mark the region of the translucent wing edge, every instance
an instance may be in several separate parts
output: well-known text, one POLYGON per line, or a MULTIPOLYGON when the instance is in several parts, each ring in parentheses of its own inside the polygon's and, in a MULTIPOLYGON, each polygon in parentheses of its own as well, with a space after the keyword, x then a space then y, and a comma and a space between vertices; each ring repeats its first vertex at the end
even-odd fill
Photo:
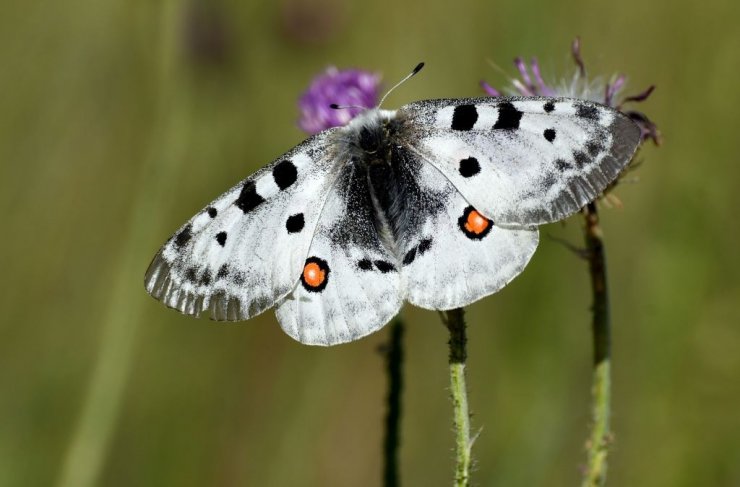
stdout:
POLYGON ((145 286, 148 293, 171 309, 175 309, 184 314, 199 317, 203 312, 208 312, 211 319, 215 321, 240 321, 253 317, 270 308, 273 304, 272 300, 260 301, 254 301, 246 310, 242 306, 238 296, 228 296, 225 291, 218 291, 209 295, 201 294, 178 287, 171 275, 171 265, 163 258, 161 250, 153 259, 145 275, 145 286))

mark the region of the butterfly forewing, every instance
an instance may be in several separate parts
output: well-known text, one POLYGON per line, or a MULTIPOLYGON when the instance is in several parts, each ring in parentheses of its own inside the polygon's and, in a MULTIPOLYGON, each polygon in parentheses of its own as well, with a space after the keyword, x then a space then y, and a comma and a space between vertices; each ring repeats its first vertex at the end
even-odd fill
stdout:
POLYGON ((186 314, 196 315, 205 312, 215 320, 244 320, 266 310, 293 288, 303 266, 324 202, 335 177, 335 167, 341 164, 327 144, 333 131, 326 131, 309 139, 226 192, 192 218, 163 246, 150 265, 145 278, 146 289, 154 297, 186 314))
POLYGON ((399 117, 404 125, 404 142, 424 160, 438 168, 473 206, 500 225, 535 225, 559 220, 577 211, 598 196, 629 162, 640 140, 639 128, 625 116, 612 108, 588 101, 556 98, 489 98, 420 101, 407 105, 399 110, 399 117))

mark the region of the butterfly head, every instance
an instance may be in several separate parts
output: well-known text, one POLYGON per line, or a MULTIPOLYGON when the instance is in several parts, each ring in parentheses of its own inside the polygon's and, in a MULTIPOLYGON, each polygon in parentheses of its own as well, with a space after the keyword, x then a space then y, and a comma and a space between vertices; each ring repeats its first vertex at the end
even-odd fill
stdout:
POLYGON ((343 128, 344 139, 347 143, 349 151, 353 155, 355 160, 362 160, 369 161, 386 159, 382 156, 390 149, 390 142, 398 130, 398 121, 396 117, 396 111, 385 110, 374 108, 365 111, 357 116, 343 128))
POLYGON ((402 124, 397 117, 397 112, 380 108, 387 97, 393 90, 418 73, 425 64, 420 62, 408 75, 386 92, 376 107, 370 108, 353 105, 342 106, 334 103, 330 104, 330 108, 334 110, 357 109, 363 110, 341 129, 340 145, 349 153, 351 158, 356 161, 360 160, 369 163, 387 161, 391 143, 397 136, 402 124))

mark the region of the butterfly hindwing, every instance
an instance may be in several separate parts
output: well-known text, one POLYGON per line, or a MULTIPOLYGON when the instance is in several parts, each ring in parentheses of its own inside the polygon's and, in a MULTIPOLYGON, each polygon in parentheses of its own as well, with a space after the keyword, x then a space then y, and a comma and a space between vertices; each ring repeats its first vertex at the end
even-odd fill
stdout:
POLYGON ((333 182, 333 169, 338 164, 326 143, 332 131, 327 131, 309 139, 229 190, 192 218, 163 246, 150 265, 145 278, 146 289, 154 297, 186 314, 197 315, 206 312, 212 319, 233 321, 247 319, 267 309, 292 289, 301 271, 327 193, 333 182))
POLYGON ((612 108, 588 101, 556 98, 488 98, 419 101, 402 107, 398 113, 406 128, 403 141, 423 159, 438 168, 471 204, 501 225, 535 225, 560 220, 577 211, 598 196, 629 162, 639 142, 639 128, 625 116, 612 108))
POLYGON ((306 258, 303 273, 295 288, 277 306, 276 315, 285 332, 302 343, 320 345, 331 345, 355 340, 382 327, 399 311, 403 301, 399 269, 395 258, 383 243, 376 228, 375 211, 369 189, 367 173, 351 162, 342 169, 326 201, 312 242, 306 258))
POLYGON ((399 174, 397 180, 405 200, 407 217, 403 231, 405 235, 400 239, 402 278, 407 301, 422 308, 443 310, 467 305, 502 288, 522 271, 534 252, 538 242, 538 232, 536 228, 507 229, 499 227, 476 210, 435 167, 418 158, 414 153, 404 148, 397 148, 393 153, 393 165, 399 174))

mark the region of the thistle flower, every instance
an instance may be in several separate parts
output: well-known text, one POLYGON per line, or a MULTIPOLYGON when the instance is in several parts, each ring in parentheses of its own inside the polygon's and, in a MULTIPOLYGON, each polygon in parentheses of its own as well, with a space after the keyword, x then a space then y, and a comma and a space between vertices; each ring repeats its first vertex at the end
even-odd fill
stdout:
MULTIPOLYGON (((505 90, 506 94, 528 96, 554 96, 584 99, 601 103, 615 108, 621 111, 630 118, 640 127, 642 134, 642 143, 650 138, 657 146, 661 141, 661 135, 656 125, 642 112, 623 109, 624 104, 634 102, 641 102, 647 99, 656 87, 652 85, 642 92, 636 95, 623 97, 621 94, 626 82, 626 77, 620 74, 613 76, 608 82, 598 77, 590 79, 587 75, 585 65, 581 56, 579 37, 573 41, 571 48, 572 55, 577 69, 570 80, 563 80, 557 85, 546 84, 542 76, 537 58, 532 58, 528 66, 520 56, 513 60, 521 78, 511 79, 511 86, 505 90)), ((502 96, 502 92, 484 81, 480 81, 480 85, 487 94, 494 97, 502 96)))
POLYGON ((298 103, 301 114, 298 124, 301 129, 310 134, 314 134, 332 127, 344 125, 366 108, 375 107, 378 101, 380 82, 380 75, 366 71, 355 69, 340 70, 333 66, 328 68, 324 73, 314 78, 308 89, 300 98, 298 103), (335 109, 331 108, 332 104, 351 108, 335 109))

